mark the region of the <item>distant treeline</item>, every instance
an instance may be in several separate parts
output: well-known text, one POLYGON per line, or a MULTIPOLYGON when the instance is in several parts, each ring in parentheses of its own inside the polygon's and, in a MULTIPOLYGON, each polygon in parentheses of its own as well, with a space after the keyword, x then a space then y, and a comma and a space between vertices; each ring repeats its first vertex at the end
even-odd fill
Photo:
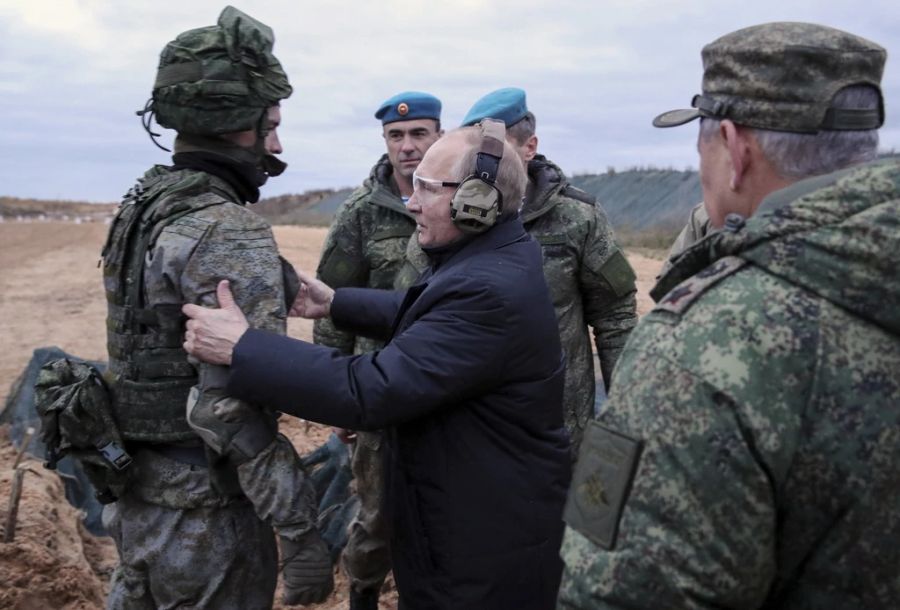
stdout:
POLYGON ((0 196, 0 217, 11 218, 37 218, 43 216, 48 218, 63 219, 85 218, 102 219, 113 214, 116 206, 115 204, 100 204, 81 201, 55 200, 43 200, 0 196))
MULTIPOLYGON (((597 174, 576 174, 569 179, 573 185, 595 196, 604 208, 615 230, 619 241, 631 247, 666 248, 687 220, 692 207, 703 199, 698 173, 691 169, 681 170, 637 167, 624 170, 609 168, 606 172, 597 174)), ((328 226, 340 204, 351 194, 352 188, 311 190, 300 194, 289 194, 265 198, 250 208, 264 216, 273 224, 295 224, 319 226, 328 226)), ((0 216, 7 217, 44 215, 50 217, 96 215, 109 216, 114 210, 116 204, 97 204, 73 201, 46 201, 8 197, 0 197, 0 216)), ((880 152, 879 157, 899 156, 895 150, 880 152)))
MULTIPOLYGON (((572 184, 594 195, 602 204, 614 227, 624 233, 642 233, 648 231, 661 231, 666 234, 671 233, 673 228, 683 226, 692 206, 702 200, 697 172, 689 171, 650 169, 638 169, 600 174, 582 174, 571 178, 572 184)), ((275 224, 299 224, 328 225, 341 202, 349 196, 352 189, 311 191, 300 195, 286 195, 263 199, 252 208, 275 224)))

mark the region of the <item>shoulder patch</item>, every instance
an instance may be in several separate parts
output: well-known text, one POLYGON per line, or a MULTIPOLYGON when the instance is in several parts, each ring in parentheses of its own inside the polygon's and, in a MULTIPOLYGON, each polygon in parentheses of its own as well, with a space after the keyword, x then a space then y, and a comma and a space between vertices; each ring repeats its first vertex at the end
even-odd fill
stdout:
POLYGON ((635 290, 636 274, 625 256, 617 247, 612 255, 603 263, 599 270, 599 274, 603 277, 617 297, 622 297, 635 290))
POLYGON ((334 289, 351 286, 358 286, 362 284, 366 274, 364 269, 360 268, 356 260, 346 254, 341 248, 335 247, 323 255, 323 259, 320 264, 318 275, 320 279, 334 289))
POLYGON ((732 255, 721 259, 679 284, 664 296, 655 307, 654 311, 660 310, 680 314, 687 310, 694 301, 707 290, 724 278, 734 273, 747 264, 746 260, 732 255))
POLYGON ((631 484, 637 469, 642 447, 641 442, 607 428, 595 421, 590 421, 584 435, 563 516, 566 523, 596 544, 607 550, 614 550, 621 515, 631 489, 631 484))
POLYGON ((596 197, 582 190, 570 185, 566 185, 562 192, 564 196, 583 202, 592 205, 596 205, 597 202, 596 197))

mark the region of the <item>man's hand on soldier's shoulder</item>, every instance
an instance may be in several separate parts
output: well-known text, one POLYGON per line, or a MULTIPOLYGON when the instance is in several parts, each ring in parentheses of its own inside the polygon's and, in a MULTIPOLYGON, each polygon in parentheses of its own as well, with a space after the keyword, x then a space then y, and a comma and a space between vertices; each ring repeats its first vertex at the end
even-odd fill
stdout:
POLYGON ((220 365, 230 365, 234 347, 249 327, 246 318, 233 297, 228 280, 221 280, 216 289, 219 306, 218 310, 188 303, 182 307, 182 312, 189 317, 186 326, 185 340, 183 347, 189 354, 204 362, 220 365))
POLYGON ((317 319, 326 317, 330 315, 331 304, 334 298, 335 291, 326 284, 313 276, 303 271, 297 270, 297 274, 301 281, 300 289, 288 315, 310 319, 317 319))

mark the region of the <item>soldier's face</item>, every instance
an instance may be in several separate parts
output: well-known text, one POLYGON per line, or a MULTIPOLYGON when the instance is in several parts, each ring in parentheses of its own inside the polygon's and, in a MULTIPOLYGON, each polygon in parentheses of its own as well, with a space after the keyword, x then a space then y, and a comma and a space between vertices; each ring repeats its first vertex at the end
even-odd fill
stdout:
POLYGON ((385 139, 389 159, 395 174, 401 176, 407 180, 411 180, 413 174, 418 167, 429 148, 435 143, 442 133, 436 129, 437 125, 433 119, 417 119, 406 121, 401 121, 384 124, 383 135, 385 139))
POLYGON ((281 114, 279 106, 274 106, 269 108, 267 112, 268 132, 265 141, 265 149, 268 154, 277 155, 284 151, 277 133, 277 129, 280 125, 281 121, 281 114))
MULTIPOLYGON (((276 155, 281 154, 283 150, 277 131, 281 121, 281 114, 279 106, 272 106, 267 110, 266 121, 268 132, 264 142, 265 151, 269 154, 276 155)), ((225 134, 222 136, 240 147, 251 148, 256 145, 257 137, 257 133, 255 129, 225 134)))
MULTIPOLYGON (((417 236, 419 245, 423 247, 438 247, 450 244, 462 237, 463 233, 453 224, 450 214, 450 202, 455 191, 452 187, 435 187, 428 189, 416 186, 406 208, 413 214, 417 224, 417 236)), ((417 175, 433 181, 455 182, 458 177, 453 175, 454 165, 462 148, 462 140, 452 133, 448 138, 443 138, 428 150, 416 171, 417 175)))

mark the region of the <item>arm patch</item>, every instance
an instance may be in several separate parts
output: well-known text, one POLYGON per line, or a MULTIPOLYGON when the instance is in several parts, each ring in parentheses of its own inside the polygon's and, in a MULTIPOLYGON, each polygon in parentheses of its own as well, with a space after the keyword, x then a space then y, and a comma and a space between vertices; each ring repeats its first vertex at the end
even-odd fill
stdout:
POLYGON ((591 421, 585 432, 563 516, 567 524, 596 544, 607 550, 614 550, 621 515, 636 471, 642 447, 641 442, 606 428, 595 421, 591 421))
POLYGON ((619 249, 615 249, 612 255, 603 263, 598 272, 608 284, 617 297, 622 297, 635 290, 635 285, 636 275, 627 259, 619 249))
POLYGON ((334 289, 351 286, 358 286, 364 284, 360 279, 362 271, 354 258, 347 255, 344 251, 337 247, 334 247, 328 252, 319 269, 319 278, 334 289))

